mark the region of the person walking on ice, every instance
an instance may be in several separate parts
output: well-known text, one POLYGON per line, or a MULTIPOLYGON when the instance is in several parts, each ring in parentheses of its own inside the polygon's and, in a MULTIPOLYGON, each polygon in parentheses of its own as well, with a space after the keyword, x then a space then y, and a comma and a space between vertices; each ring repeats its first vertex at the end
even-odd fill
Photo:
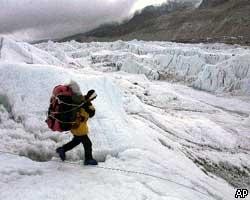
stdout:
POLYGON ((73 135, 73 139, 69 142, 65 144, 61 147, 57 148, 56 151, 63 162, 66 158, 66 152, 72 149, 81 143, 82 143, 85 151, 85 158, 84 165, 96 165, 99 163, 93 158, 92 153, 92 143, 88 136, 88 132, 89 132, 87 123, 88 119, 93 117, 95 114, 95 109, 91 102, 91 101, 97 97, 97 96, 94 90, 89 90, 86 95, 83 96, 80 89, 79 85, 75 82, 71 81, 69 85, 75 95, 76 93, 80 99, 81 102, 85 102, 77 113, 75 123, 70 130, 73 135))

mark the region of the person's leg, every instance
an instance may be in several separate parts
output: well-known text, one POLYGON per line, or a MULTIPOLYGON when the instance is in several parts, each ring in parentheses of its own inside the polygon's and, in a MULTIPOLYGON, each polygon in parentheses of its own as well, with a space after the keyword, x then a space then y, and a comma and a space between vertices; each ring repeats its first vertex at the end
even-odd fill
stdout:
POLYGON ((98 164, 96 160, 94 158, 93 160, 92 153, 92 143, 87 135, 81 137, 83 138, 82 141, 85 151, 85 159, 84 164, 87 165, 96 165, 98 164))
POLYGON ((84 147, 85 153, 85 160, 93 159, 92 154, 92 143, 87 135, 83 135, 85 136, 82 136, 82 142, 84 147))
POLYGON ((59 155, 62 161, 64 161, 66 158, 65 152, 70 150, 81 143, 81 139, 80 137, 74 136, 72 140, 68 143, 64 145, 63 146, 56 149, 56 151, 59 155))
POLYGON ((72 149, 76 146, 80 144, 81 142, 81 137, 77 136, 74 136, 72 140, 64 145, 62 147, 65 152, 66 152, 72 149))

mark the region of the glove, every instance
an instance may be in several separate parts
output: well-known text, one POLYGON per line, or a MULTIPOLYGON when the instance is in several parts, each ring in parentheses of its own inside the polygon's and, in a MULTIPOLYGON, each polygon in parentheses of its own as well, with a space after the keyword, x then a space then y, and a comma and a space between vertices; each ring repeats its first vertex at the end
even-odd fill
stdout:
POLYGON ((93 90, 89 90, 86 96, 86 99, 90 101, 94 100, 97 96, 97 93, 96 95, 95 90, 91 89, 93 90))

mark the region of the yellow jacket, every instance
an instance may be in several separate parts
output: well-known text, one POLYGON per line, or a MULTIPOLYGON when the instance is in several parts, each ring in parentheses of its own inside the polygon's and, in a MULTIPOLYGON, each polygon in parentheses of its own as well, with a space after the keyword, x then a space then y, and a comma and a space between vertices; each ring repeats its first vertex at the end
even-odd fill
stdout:
POLYGON ((77 114, 76 123, 71 130, 71 133, 76 136, 80 136, 87 135, 89 131, 88 127, 87 122, 89 118, 94 116, 95 112, 95 109, 90 102, 82 108, 80 110, 77 114))

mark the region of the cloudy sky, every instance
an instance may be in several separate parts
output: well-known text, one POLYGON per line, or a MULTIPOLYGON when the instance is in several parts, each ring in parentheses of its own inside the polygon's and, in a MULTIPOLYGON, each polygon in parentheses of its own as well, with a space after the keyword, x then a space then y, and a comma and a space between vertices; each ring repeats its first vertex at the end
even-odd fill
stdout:
POLYGON ((0 6, 1 10, 0 15, 0 35, 7 35, 19 40, 23 40, 30 41, 35 40, 59 38, 90 30, 104 23, 115 21, 119 21, 131 15, 135 11, 149 5, 156 4, 160 4, 168 0, 0 0, 0 6))
POLYGON ((146 6, 150 5, 154 5, 161 4, 167 1, 168 0, 137 0, 132 7, 131 12, 135 12, 133 11, 138 10, 144 8, 146 6))

